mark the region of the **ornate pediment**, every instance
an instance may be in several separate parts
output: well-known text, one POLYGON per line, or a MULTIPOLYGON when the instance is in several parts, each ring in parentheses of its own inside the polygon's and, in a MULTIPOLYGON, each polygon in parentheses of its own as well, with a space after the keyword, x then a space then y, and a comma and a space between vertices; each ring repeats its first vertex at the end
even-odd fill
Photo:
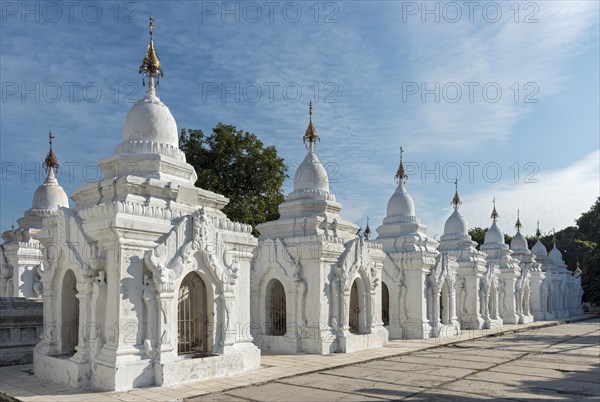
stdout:
POLYGON ((221 230, 231 230, 245 233, 249 232, 248 226, 222 218, 210 216, 202 208, 192 214, 183 217, 171 230, 154 249, 149 250, 145 253, 144 260, 147 267, 153 274, 154 281, 160 291, 170 291, 172 286, 168 285, 181 276, 184 266, 192 262, 196 253, 200 253, 202 259, 211 270, 213 275, 223 284, 227 286, 234 286, 238 276, 239 264, 236 258, 227 250, 221 230))
POLYGON ((449 272, 449 259, 448 255, 444 254, 438 254, 435 264, 432 267, 428 275, 430 282, 431 286, 437 291, 441 291, 441 288, 449 272))
MULTIPOLYGON (((255 258, 252 265, 254 266, 267 267, 274 266, 281 274, 290 278, 296 283, 302 280, 301 276, 302 268, 298 258, 292 255, 283 241, 279 238, 273 239, 268 238, 262 242, 260 246, 257 250, 255 258)), ((252 286, 257 286, 261 275, 251 275, 252 286)))
POLYGON ((349 291, 351 287, 357 272, 363 271, 363 277, 366 278, 368 287, 372 289, 376 288, 379 282, 378 271, 379 268, 371 259, 368 245, 363 238, 357 238, 346 243, 346 248, 340 257, 334 268, 336 275, 340 278, 344 291, 349 291))

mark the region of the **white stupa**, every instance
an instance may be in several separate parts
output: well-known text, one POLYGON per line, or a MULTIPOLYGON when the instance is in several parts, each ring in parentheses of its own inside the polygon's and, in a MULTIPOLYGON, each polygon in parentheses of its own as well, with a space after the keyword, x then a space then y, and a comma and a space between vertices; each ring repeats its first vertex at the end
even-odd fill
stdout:
POLYGON ((50 130, 49 135, 49 151, 42 166, 47 170, 47 175, 44 181, 36 190, 33 197, 31 208, 24 212, 24 216, 17 220, 18 227, 2 233, 4 243, 1 248, 2 256, 0 256, 1 265, 0 272, 0 296, 11 297, 42 298, 42 285, 39 268, 42 263, 43 257, 41 244, 34 238, 43 226, 44 220, 57 214, 60 209, 69 207, 69 201, 67 195, 56 179, 56 171, 59 165, 52 148, 54 136, 50 130))
POLYGON ((444 233, 441 237, 439 248, 440 252, 456 258, 458 263, 456 282, 457 316, 462 329, 475 329, 488 328, 499 319, 497 308, 497 265, 486 261, 486 254, 476 249, 476 244, 468 233, 468 227, 466 221, 458 209, 462 203, 458 194, 456 180, 455 185, 455 194, 452 201, 453 212, 446 221, 444 228, 444 233))
POLYGON ((499 215, 496 209, 494 197, 493 206, 493 210, 491 216, 492 224, 485 234, 484 243, 479 249, 487 254, 487 262, 499 264, 499 286, 498 305, 500 316, 503 323, 512 324, 531 322, 532 318, 529 314, 525 314, 523 307, 525 298, 528 306, 529 300, 525 297, 525 293, 529 294, 529 277, 527 272, 522 273, 518 262, 512 258, 509 246, 505 244, 504 235, 497 223, 499 215))
POLYGON ((553 266, 552 271, 552 276, 555 296, 553 299, 555 316, 558 318, 564 318, 569 316, 569 300, 571 296, 569 293, 570 287, 568 286, 571 278, 573 277, 571 271, 569 271, 563 259, 562 254, 558 249, 556 245, 556 238, 553 234, 553 247, 548 254, 548 258, 553 266))
POLYGON ((456 336, 461 329, 456 316, 456 303, 454 285, 457 266, 455 257, 442 256, 437 250, 438 242, 428 237, 426 233, 427 228, 420 221, 416 214, 414 202, 406 188, 407 177, 403 162, 403 150, 401 146, 399 167, 396 174, 397 188, 387 203, 387 214, 382 225, 377 228, 378 236, 376 241, 381 243, 386 256, 384 264, 383 289, 383 310, 384 322, 390 333, 391 339, 405 339, 409 338, 424 339, 432 337, 447 337, 456 336))
POLYGON ((551 320, 554 316, 548 309, 549 307, 550 277, 542 268, 541 263, 537 262, 535 255, 529 250, 526 238, 522 235, 521 231, 522 225, 520 219, 519 213, 517 210, 517 220, 515 226, 517 230, 511 241, 510 248, 513 252, 513 256, 518 262, 522 273, 526 273, 530 276, 529 285, 529 297, 526 291, 523 292, 523 314, 526 315, 527 309, 536 321, 547 320, 551 320))
POLYGON ((388 336, 381 319, 381 275, 384 255, 379 245, 357 235, 359 227, 340 216, 341 206, 329 188, 329 178, 315 151, 319 137, 312 123, 312 102, 309 106, 309 123, 304 136, 304 141, 308 148, 307 153, 295 174, 293 190, 279 207, 280 216, 277 220, 263 223, 257 226, 260 232, 259 245, 251 276, 253 337, 262 350, 283 353, 315 353, 350 352, 380 347, 387 343, 388 336))
MULTIPOLYGON (((99 181, 82 186, 73 193, 74 210, 62 208, 57 215, 45 220, 38 237, 45 247, 53 244, 59 249, 57 255, 46 257, 42 277, 44 288, 44 335, 34 352, 34 374, 39 377, 73 386, 106 390, 125 390, 135 387, 176 384, 240 373, 260 366, 260 353, 248 331, 250 324, 250 263, 256 243, 249 225, 230 221, 221 210, 228 202, 226 197, 194 186, 197 175, 178 146, 177 125, 167 106, 159 99, 156 90, 162 71, 152 40, 153 22, 150 18, 150 42, 139 71, 148 78, 148 88, 144 97, 132 106, 125 120, 122 143, 117 146, 113 155, 98 163, 104 175, 99 181)), ((46 196, 40 193, 39 199, 58 204, 60 200, 50 185, 46 196)))

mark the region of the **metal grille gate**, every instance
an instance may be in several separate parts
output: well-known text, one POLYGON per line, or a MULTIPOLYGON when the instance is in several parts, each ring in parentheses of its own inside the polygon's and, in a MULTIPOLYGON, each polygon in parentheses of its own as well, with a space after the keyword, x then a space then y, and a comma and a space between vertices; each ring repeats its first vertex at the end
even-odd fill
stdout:
POLYGON ((383 325, 385 326, 389 325, 389 295, 388 288, 386 284, 382 282, 382 317, 383 325))
POLYGON ((207 352, 207 298, 205 285, 201 278, 195 273, 190 273, 183 280, 179 290, 178 309, 178 354, 202 353, 207 352))
POLYGON ((274 279, 269 283, 268 296, 268 300, 269 302, 267 308, 269 319, 269 335, 284 335, 286 332, 286 300, 285 291, 282 284, 278 280, 274 279))
POLYGON ((358 290, 356 280, 352 286, 350 296, 350 303, 349 320, 350 332, 354 334, 359 333, 359 315, 360 311, 358 301, 358 290))

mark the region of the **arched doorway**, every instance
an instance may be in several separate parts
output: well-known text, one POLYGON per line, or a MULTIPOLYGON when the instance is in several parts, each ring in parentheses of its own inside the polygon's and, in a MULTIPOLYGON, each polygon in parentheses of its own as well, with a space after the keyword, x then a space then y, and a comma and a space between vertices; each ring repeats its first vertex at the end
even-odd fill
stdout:
POLYGON ((448 288, 447 284, 444 284, 440 293, 439 304, 440 320, 442 324, 450 324, 449 307, 449 295, 448 288))
POLYGON ((270 335, 274 335, 278 336, 285 335, 287 322, 286 313, 286 297, 284 288, 280 281, 276 279, 271 279, 266 288, 266 300, 265 307, 267 323, 266 324, 266 333, 270 335))
POLYGON ((490 286, 490 291, 488 301, 488 314, 489 318, 494 320, 498 319, 498 297, 499 299, 498 290, 493 282, 490 286))
POLYGON ((207 328, 208 326, 208 307, 207 292, 205 284, 201 277, 196 272, 190 272, 183 280, 179 288, 178 309, 178 353, 183 354, 208 353, 209 351, 207 328))
POLYGON ((61 293, 62 341, 62 353, 67 354, 74 354, 76 351, 76 346, 78 345, 79 325, 79 301, 76 296, 77 294, 77 280, 73 270, 67 270, 63 278, 61 293))
POLYGON ((356 279, 352 285, 350 294, 349 313, 349 322, 350 332, 354 334, 362 334, 366 333, 366 328, 365 315, 366 311, 365 304, 365 292, 360 279, 356 279))
POLYGON ((382 283, 382 317, 383 325, 388 327, 390 319, 389 304, 389 293, 387 285, 383 282, 382 283))

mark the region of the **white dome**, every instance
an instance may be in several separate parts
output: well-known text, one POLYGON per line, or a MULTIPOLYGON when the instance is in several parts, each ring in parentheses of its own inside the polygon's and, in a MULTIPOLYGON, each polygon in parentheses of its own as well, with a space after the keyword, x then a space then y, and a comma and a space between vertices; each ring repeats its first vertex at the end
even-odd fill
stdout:
POLYGON ((550 252, 549 254, 549 258, 550 258, 552 262, 557 263, 559 264, 563 262, 562 254, 556 247, 556 245, 554 245, 554 246, 550 252))
POLYGON ((526 250, 528 249, 528 245, 526 240, 522 235, 520 232, 517 232, 511 241, 510 245, 510 249, 515 250, 526 250))
POLYGON ((468 230, 467 225, 464 219, 460 213, 456 209, 446 221, 444 229, 444 235, 457 234, 465 235, 468 234, 468 230))
POLYGON ((329 185, 327 172, 311 148, 297 170, 294 179, 294 191, 313 190, 329 191, 329 185))
POLYGON ((32 205, 32 209, 57 211, 61 207, 69 207, 68 197, 63 188, 59 185, 52 168, 50 168, 47 177, 42 185, 37 188, 34 194, 32 205))
POLYGON ((124 142, 133 141, 147 141, 170 145, 176 148, 178 147, 178 134, 177 125, 175 120, 167 106, 161 102, 159 98, 150 90, 144 98, 133 104, 126 117, 123 133, 124 142))
POLYGON ((412 198, 405 189, 401 182, 392 196, 388 202, 387 207, 387 216, 401 215, 410 216, 415 216, 415 210, 414 203, 412 198))
POLYGON ((538 240, 532 248, 531 251, 537 256, 547 256, 548 254, 546 247, 542 244, 540 240, 538 238, 538 240))
POLYGON ((494 222, 491 227, 487 230, 484 239, 484 244, 493 243, 504 244, 504 236, 502 232, 498 227, 495 222, 494 222))

